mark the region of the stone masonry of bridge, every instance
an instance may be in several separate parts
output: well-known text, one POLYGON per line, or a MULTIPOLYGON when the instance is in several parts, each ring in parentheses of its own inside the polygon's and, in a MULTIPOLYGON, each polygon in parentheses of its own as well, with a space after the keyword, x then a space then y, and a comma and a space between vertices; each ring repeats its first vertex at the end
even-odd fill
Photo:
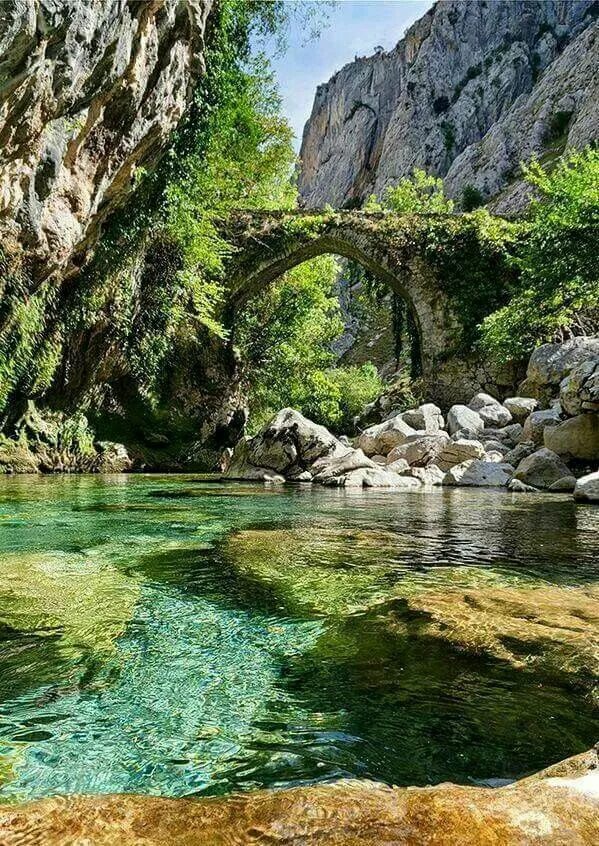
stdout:
MULTIPOLYGON (((465 341, 470 317, 449 281, 460 275, 460 250, 476 253, 477 230, 471 215, 418 215, 402 216, 383 212, 325 210, 281 211, 240 211, 225 224, 225 235, 234 246, 227 273, 228 292, 227 317, 234 338, 235 316, 250 299, 298 264, 325 253, 335 254, 357 262, 372 272, 405 300, 412 312, 419 333, 424 387, 429 398, 443 405, 468 400, 476 390, 509 390, 515 378, 513 372, 500 373, 486 366, 465 341), (437 256, 445 250, 451 253, 452 273, 445 273, 443 260, 437 256)), ((491 303, 488 311, 492 311, 507 291, 508 271, 498 255, 481 246, 480 260, 476 262, 478 274, 482 268, 497 295, 495 304, 491 303)), ((464 257, 465 282, 469 270, 464 257)))

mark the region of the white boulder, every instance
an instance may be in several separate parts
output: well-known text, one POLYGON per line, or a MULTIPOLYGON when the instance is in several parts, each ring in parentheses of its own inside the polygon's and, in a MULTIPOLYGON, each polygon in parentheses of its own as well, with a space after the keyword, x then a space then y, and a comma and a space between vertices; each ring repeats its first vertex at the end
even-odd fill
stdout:
POLYGON ((427 433, 434 433, 445 428, 445 422, 440 408, 432 403, 426 403, 419 406, 415 409, 408 410, 401 413, 402 419, 413 428, 417 430, 423 430, 427 433))
POLYGON ((424 466, 433 461, 443 447, 449 440, 448 436, 445 432, 417 437, 410 436, 405 443, 394 448, 387 456, 387 463, 390 464, 400 459, 404 459, 409 465, 424 466))
POLYGON ((576 485, 574 491, 574 499, 581 501, 595 502, 599 503, 599 471, 595 471, 580 478, 576 481, 576 485))
POLYGON ((505 399, 503 404, 509 411, 516 422, 523 423, 526 418, 533 412, 537 410, 539 406, 538 400, 528 397, 509 397, 505 399))
POLYGON ((508 409, 503 406, 499 401, 490 395, 485 393, 477 393, 471 400, 469 404, 469 408, 477 412, 486 426, 495 427, 502 427, 507 425, 512 421, 512 417, 508 409))
POLYGON ((466 429, 481 433, 484 428, 484 423, 478 412, 464 405, 456 404, 450 408, 447 417, 447 423, 450 435, 462 429, 466 429))
POLYGON ((409 435, 415 434, 415 430, 404 421, 399 415, 384 422, 370 427, 362 432, 357 441, 357 445, 365 454, 369 456, 377 454, 387 455, 394 447, 404 443, 409 435))

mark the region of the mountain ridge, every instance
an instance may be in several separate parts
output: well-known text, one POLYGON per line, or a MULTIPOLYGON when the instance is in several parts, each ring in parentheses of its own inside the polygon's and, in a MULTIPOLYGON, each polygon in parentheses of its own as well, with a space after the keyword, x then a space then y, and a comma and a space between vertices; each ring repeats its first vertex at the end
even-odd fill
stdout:
POLYGON ((303 206, 358 206, 372 193, 379 194, 417 167, 446 178, 447 193, 457 199, 468 184, 474 188, 501 213, 519 212, 526 203, 526 191, 517 177, 520 159, 558 155, 568 146, 584 146, 597 138, 599 4, 594 0, 531 2, 527 0, 493 3, 449 0, 437 3, 407 30, 406 34, 391 51, 359 58, 343 67, 317 88, 312 113, 305 126, 300 153, 299 192, 303 206), (504 197, 497 197, 510 184, 504 197))

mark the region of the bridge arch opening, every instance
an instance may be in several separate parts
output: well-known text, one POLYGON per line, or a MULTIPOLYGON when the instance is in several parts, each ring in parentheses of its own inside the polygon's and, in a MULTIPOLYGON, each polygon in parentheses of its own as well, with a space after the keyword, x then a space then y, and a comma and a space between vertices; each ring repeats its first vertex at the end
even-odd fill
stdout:
POLYGON ((391 270, 368 251, 351 241, 332 235, 326 235, 275 254, 265 250, 265 256, 258 266, 236 280, 227 319, 234 339, 236 318, 253 299, 281 279, 291 270, 317 257, 329 255, 346 261, 363 269, 369 277, 375 279, 390 292, 397 302, 404 304, 413 338, 412 347, 412 376, 420 376, 426 366, 423 356, 426 346, 420 313, 416 302, 411 294, 409 282, 410 273, 407 269, 403 275, 391 270))

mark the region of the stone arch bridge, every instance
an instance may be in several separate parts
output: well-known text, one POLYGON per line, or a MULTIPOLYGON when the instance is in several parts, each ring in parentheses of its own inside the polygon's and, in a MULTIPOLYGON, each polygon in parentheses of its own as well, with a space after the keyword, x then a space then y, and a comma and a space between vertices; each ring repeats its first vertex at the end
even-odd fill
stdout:
MULTIPOLYGON (((497 296, 489 304, 489 313, 505 298, 509 273, 500 256, 481 243, 473 215, 417 215, 403 216, 382 212, 325 210, 238 211, 223 224, 223 233, 234 248, 228 264, 226 319, 234 333, 235 315, 251 299, 289 270, 307 260, 326 253, 335 254, 356 261, 377 276, 406 301, 413 315, 420 340, 422 374, 427 396, 444 405, 469 399, 473 392, 482 388, 498 390, 502 380, 488 373, 469 346, 472 315, 464 305, 464 292, 468 287, 466 254, 473 256, 478 280, 485 271, 497 296), (463 277, 460 282, 461 253, 464 257, 463 277)), ((505 387, 511 386, 511 380, 504 379, 505 387)))

